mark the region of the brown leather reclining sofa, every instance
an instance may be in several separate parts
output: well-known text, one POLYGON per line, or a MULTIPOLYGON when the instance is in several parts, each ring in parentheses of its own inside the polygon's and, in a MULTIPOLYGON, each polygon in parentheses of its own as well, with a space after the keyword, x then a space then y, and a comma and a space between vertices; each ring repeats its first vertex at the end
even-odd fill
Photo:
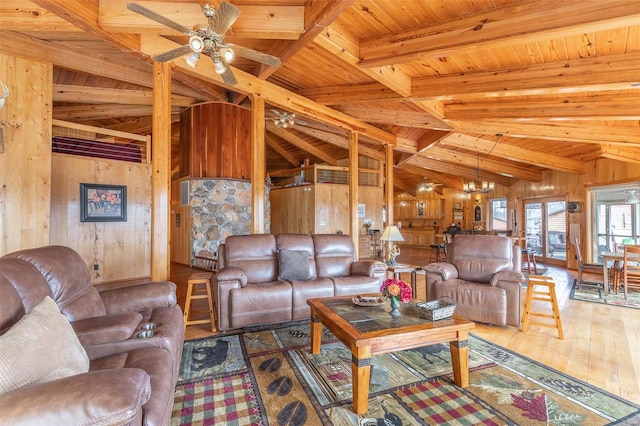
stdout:
POLYGON ((92 285, 88 268, 78 253, 65 246, 48 246, 8 254, 0 258, 0 373, 0 423, 16 425, 23 424, 72 425, 76 424, 169 425, 183 347, 183 315, 176 299, 176 284, 167 281, 144 283, 99 291, 92 285), (77 358, 77 363, 71 366, 64 363, 77 358))
POLYGON ((455 301, 457 305, 455 313, 473 321, 519 327, 521 318, 521 285, 526 280, 521 271, 521 250, 509 237, 503 236, 473 235, 457 235, 448 246, 447 262, 433 263, 423 267, 426 271, 427 300, 441 299, 455 301))
POLYGON ((383 263, 373 260, 356 260, 354 246, 350 236, 333 234, 281 234, 276 236, 269 234, 229 236, 219 248, 218 254, 219 270, 213 281, 213 288, 217 307, 218 329, 224 330, 310 318, 310 310, 305 300, 311 298, 341 296, 379 292, 381 280, 385 278, 387 266, 383 263))

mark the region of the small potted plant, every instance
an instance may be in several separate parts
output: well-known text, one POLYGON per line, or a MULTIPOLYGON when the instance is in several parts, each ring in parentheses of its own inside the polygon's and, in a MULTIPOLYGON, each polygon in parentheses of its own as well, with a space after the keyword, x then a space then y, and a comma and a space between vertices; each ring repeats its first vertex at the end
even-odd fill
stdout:
POLYGON ((369 235, 370 229, 372 227, 372 223, 371 219, 365 219, 363 225, 364 230, 365 228, 365 234, 368 235, 369 235))
POLYGON ((389 300, 392 309, 390 315, 395 317, 400 315, 399 306, 400 308, 400 302, 407 303, 412 299, 412 287, 405 282, 394 278, 383 280, 380 290, 381 294, 384 298, 389 300))

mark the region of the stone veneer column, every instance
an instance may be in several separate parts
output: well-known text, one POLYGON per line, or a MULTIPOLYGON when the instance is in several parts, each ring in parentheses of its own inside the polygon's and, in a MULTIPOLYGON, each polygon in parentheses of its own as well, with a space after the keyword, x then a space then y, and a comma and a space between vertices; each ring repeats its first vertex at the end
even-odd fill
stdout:
MULTIPOLYGON (((190 180, 191 240, 192 246, 191 263, 193 264, 194 256, 212 257, 217 256, 218 246, 230 235, 251 234, 251 181, 232 179, 218 179, 196 179, 190 180)), ((267 182, 265 186, 265 232, 270 233, 270 205, 269 198, 270 186, 267 182)))

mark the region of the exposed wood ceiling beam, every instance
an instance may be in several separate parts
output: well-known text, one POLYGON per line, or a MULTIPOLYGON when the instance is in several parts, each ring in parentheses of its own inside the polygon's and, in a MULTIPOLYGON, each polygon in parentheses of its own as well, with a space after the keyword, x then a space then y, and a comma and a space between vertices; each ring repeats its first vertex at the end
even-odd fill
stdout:
POLYGON ((413 196, 415 196, 417 192, 415 185, 411 185, 396 176, 394 176, 394 188, 396 188, 400 189, 400 192, 406 192, 413 196))
POLYGON ((498 175, 523 179, 534 182, 542 181, 542 173, 538 171, 533 170, 525 165, 497 160, 495 157, 490 157, 479 155, 469 154, 444 148, 437 146, 417 155, 420 156, 456 164, 467 167, 480 168, 480 173, 492 172, 498 175))
MULTIPOLYGON (((305 30, 296 41, 285 41, 277 44, 266 53, 279 57, 284 64, 305 46, 309 43, 347 9, 348 9, 355 0, 343 0, 334 2, 307 2, 305 5, 305 30)), ((257 78, 266 79, 279 68, 261 64, 259 73, 257 78)))
POLYGON ((443 140, 453 133, 452 132, 431 130, 423 135, 423 136, 416 141, 416 148, 417 152, 422 152, 428 149, 436 146, 443 140))
POLYGON ((465 120, 452 123, 459 131, 466 131, 475 133, 492 134, 501 133, 508 136, 525 138, 554 140, 596 144, 607 143, 634 146, 640 146, 640 132, 631 133, 627 128, 592 125, 588 126, 566 122, 542 124, 536 123, 520 123, 492 120, 481 121, 465 120))
POLYGON ((267 122, 266 125, 266 130, 276 135, 295 146, 320 159, 330 165, 334 166, 338 165, 338 160, 299 137, 293 134, 285 129, 279 128, 273 123, 267 122))
MULTIPOLYGON (((53 98, 54 102, 63 102, 89 104, 109 104, 118 103, 132 105, 152 105, 153 100, 152 95, 153 91, 118 89, 73 85, 53 84, 53 98)), ((179 95, 172 95, 172 106, 177 107, 185 107, 190 105, 196 101, 193 98, 179 95)))
POLYGON ((518 121, 527 120, 549 121, 570 120, 596 120, 600 121, 609 120, 640 120, 640 106, 637 93, 639 89, 628 95, 617 95, 604 98, 593 97, 571 98, 542 100, 530 99, 526 101, 515 101, 506 99, 498 100, 465 102, 444 105, 446 119, 455 120, 514 120, 518 121))
MULTIPOLYGON (((338 59, 351 65, 356 67, 359 62, 359 40, 350 34, 334 25, 328 28, 314 40, 318 45, 330 52, 338 59)), ((372 79, 384 85, 400 95, 405 97, 411 95, 411 78, 406 74, 397 68, 390 65, 369 69, 363 68, 359 69, 366 74, 372 79)))
POLYGON ((288 162, 295 167, 298 167, 300 163, 296 157, 291 154, 291 152, 282 147, 272 135, 265 133, 265 141, 267 146, 275 151, 279 155, 285 159, 288 162))
MULTIPOLYGON (((629 52, 624 54, 600 56, 529 65, 516 68, 507 68, 495 71, 467 73, 417 78, 412 79, 412 95, 403 99, 406 101, 461 99, 486 97, 535 95, 580 92, 593 92, 613 90, 629 90, 640 85, 640 76, 637 71, 637 65, 640 60, 640 52, 629 52)), ((380 102, 401 99, 400 95, 377 83, 326 87, 301 90, 297 92, 324 105, 330 105, 369 102, 380 102)))
POLYGON ((366 106, 353 105, 337 106, 336 108, 344 113, 370 123, 380 123, 387 124, 392 123, 399 126, 413 127, 429 129, 444 130, 450 130, 451 126, 424 112, 387 108, 378 108, 366 106))
MULTIPOLYGON (((235 6, 241 11, 240 17, 234 22, 232 30, 227 36, 245 38, 282 39, 297 39, 304 31, 304 7, 300 6, 248 5, 239 4, 235 6)), ((105 31, 123 33, 137 33, 154 31, 158 34, 175 35, 180 33, 141 15, 128 10, 125 5, 132 0, 100 0, 99 26, 105 31)), ((164 2, 137 0, 137 3, 187 28, 192 28, 197 24, 206 24, 207 20, 198 3, 170 2, 164 2)))
MULTIPOLYGON (((408 164, 429 169, 430 170, 437 171, 469 179, 475 179, 477 175, 475 168, 466 167, 456 164, 428 158, 420 156, 416 156, 407 161, 408 164)), ((504 186, 511 186, 515 181, 515 179, 510 178, 489 172, 482 171, 481 178, 485 180, 492 181, 504 186)))
MULTIPOLYGON (((347 136, 317 129, 311 127, 305 126, 294 125, 294 128, 298 131, 306 134, 324 142, 330 143, 340 147, 348 151, 348 140, 347 136)), ((382 151, 378 151, 372 148, 359 144, 358 150, 360 155, 361 154, 380 161, 385 161, 385 155, 382 151)))
MULTIPOLYGON (((53 111, 53 117, 57 119, 70 121, 77 120, 84 120, 125 117, 146 116, 151 116, 153 112, 153 106, 149 105, 134 105, 112 104, 93 104, 91 105, 80 105, 56 107, 53 111)), ((171 114, 179 114, 185 108, 179 107, 172 107, 171 114)))
POLYGON ((361 41, 360 45, 361 67, 375 67, 417 61, 426 57, 445 57, 453 54, 485 48, 507 47, 516 44, 531 43, 544 39, 557 39, 567 36, 623 27, 636 24, 640 18, 640 3, 626 0, 615 0, 588 2, 581 0, 542 0, 535 2, 521 3, 468 15, 442 24, 432 25, 386 36, 361 41))
POLYGON ((629 163, 633 163, 640 164, 640 149, 636 147, 625 147, 617 145, 601 144, 600 147, 599 154, 603 157, 621 161, 629 163))
POLYGON ((463 180, 461 177, 439 172, 432 171, 418 166, 406 163, 403 163, 396 167, 400 170, 408 172, 421 177, 425 177, 434 182, 443 184, 445 186, 460 190, 463 190, 463 180))
POLYGON ((584 174, 584 163, 580 161, 558 156, 543 152, 537 151, 503 143, 496 143, 497 140, 489 140, 458 133, 454 133, 445 138, 440 146, 446 148, 446 145, 479 152, 486 155, 490 152, 494 156, 502 157, 513 161, 570 173, 580 174, 584 174))

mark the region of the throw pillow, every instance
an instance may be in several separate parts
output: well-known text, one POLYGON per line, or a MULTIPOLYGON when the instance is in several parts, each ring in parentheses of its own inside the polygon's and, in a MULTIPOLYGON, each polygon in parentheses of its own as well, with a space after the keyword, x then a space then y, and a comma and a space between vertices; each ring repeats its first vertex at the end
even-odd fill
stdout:
POLYGON ((0 394, 12 391, 32 384, 45 382, 89 371, 89 360, 86 352, 80 343, 71 325, 61 313, 57 304, 47 295, 30 313, 24 316, 0 338, 0 394))
POLYGON ((278 251, 278 280, 285 280, 308 281, 310 278, 309 263, 309 254, 305 251, 297 251, 282 249, 278 251))

